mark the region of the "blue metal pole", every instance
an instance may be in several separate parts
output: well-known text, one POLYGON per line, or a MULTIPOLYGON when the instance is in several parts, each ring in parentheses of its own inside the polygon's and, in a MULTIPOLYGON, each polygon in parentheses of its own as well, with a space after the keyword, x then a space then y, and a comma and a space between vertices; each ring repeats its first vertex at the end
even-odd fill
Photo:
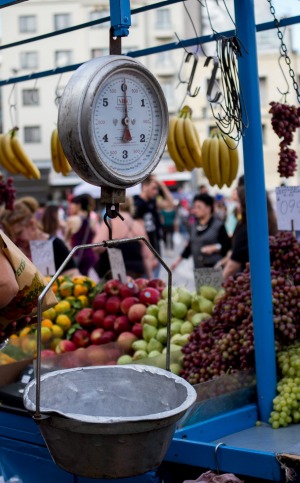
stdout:
POLYGON ((246 130, 243 140, 248 236, 251 278, 252 303, 253 311, 256 372, 259 416, 262 421, 267 422, 272 408, 272 401, 276 393, 276 361, 275 352, 270 265, 266 195, 264 172, 262 128, 260 108, 259 81, 257 58, 254 0, 235 0, 235 12, 237 35, 248 53, 239 58, 238 63, 240 81, 249 121, 249 126, 246 130))

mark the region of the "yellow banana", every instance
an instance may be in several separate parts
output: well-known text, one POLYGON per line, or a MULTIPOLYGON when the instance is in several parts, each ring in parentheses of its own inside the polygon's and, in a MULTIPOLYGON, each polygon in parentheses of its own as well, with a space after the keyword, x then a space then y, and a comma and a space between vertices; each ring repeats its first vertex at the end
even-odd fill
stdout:
POLYGON ((191 155, 195 165, 197 168, 202 167, 202 163, 200 143, 197 131, 192 120, 188 117, 187 116, 184 120, 184 135, 188 149, 191 155))
POLYGON ((239 165, 239 161, 238 146, 236 142, 231 138, 229 136, 225 136, 225 141, 229 149, 230 161, 230 174, 227 186, 230 187, 232 183, 236 178, 238 173, 239 165))
POLYGON ((210 183, 211 176, 210 165, 210 148, 211 138, 206 138, 208 139, 205 139, 202 145, 202 166, 204 173, 210 183))
POLYGON ((3 135, 2 141, 2 145, 3 153, 7 161, 17 172, 18 173, 22 174, 26 177, 29 178, 29 174, 27 170, 18 159, 12 149, 11 144, 11 137, 9 133, 3 135))
POLYGON ((33 162, 27 155, 22 146, 22 145, 15 132, 14 132, 12 136, 10 138, 10 142, 12 150, 14 154, 17 158, 18 160, 25 169, 29 177, 33 177, 35 179, 40 179, 41 177, 40 171, 33 162))
POLYGON ((71 170, 71 167, 64 153, 61 143, 59 139, 59 136, 57 136, 57 146, 58 156, 60 161, 61 173, 65 176, 67 176, 71 170))
POLYGON ((51 156, 53 168, 57 173, 61 173, 61 166, 59 157, 58 152, 58 133, 57 129, 52 130, 51 141, 51 156))
POLYGON ((178 150, 185 164, 186 168, 188 171, 192 171, 192 170, 197 167, 190 153, 186 142, 184 130, 184 122, 185 122, 184 118, 181 117, 177 119, 177 122, 175 126, 175 137, 178 150))
POLYGON ((2 134, 4 133, 0 134, 0 163, 6 170, 12 174, 17 174, 18 172, 14 166, 8 161, 4 154, 3 150, 2 145, 4 134, 2 134))
POLYGON ((210 148, 209 161, 211 177, 210 182, 212 186, 216 185, 220 188, 221 180, 221 176, 219 160, 219 140, 217 136, 216 136, 211 139, 210 148))
POLYGON ((167 145, 168 151, 170 156, 174 162, 177 170, 181 172, 187 169, 181 157, 176 144, 175 133, 175 128, 178 118, 174 116, 169 119, 169 128, 167 141, 167 145))
POLYGON ((228 186, 229 181, 230 177, 230 168, 231 170, 230 156, 229 149, 223 138, 221 134, 220 133, 219 140, 219 151, 220 163, 221 181, 221 188, 224 184, 228 186))

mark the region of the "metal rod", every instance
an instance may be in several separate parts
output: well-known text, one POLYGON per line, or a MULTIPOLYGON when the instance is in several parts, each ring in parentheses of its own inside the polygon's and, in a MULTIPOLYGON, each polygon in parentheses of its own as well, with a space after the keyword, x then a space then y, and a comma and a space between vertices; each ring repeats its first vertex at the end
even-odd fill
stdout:
POLYGON ((72 249, 64 261, 38 297, 37 316, 37 349, 36 372, 36 408, 33 417, 37 422, 43 418, 40 411, 41 374, 41 351, 42 347, 41 336, 42 308, 42 303, 45 296, 64 269, 67 264, 76 252, 80 249, 103 247, 111 248, 118 245, 134 241, 141 241, 146 244, 150 250, 160 262, 163 267, 168 273, 168 279, 167 318, 167 340, 166 363, 166 369, 170 372, 170 353, 171 325, 171 299, 172 277, 172 272, 168 266, 146 238, 142 236, 129 238, 108 240, 99 243, 78 245, 72 249))
POLYGON ((247 114, 251 122, 245 132, 243 144, 248 234, 251 280, 256 373, 258 401, 259 416, 262 421, 267 422, 272 408, 272 401, 276 393, 276 364, 274 334, 270 261, 268 234, 268 224, 263 152, 263 145, 260 108, 259 83, 255 29, 254 0, 235 0, 235 15, 237 30, 241 41, 245 48, 251 55, 239 57, 238 62, 240 82, 243 88, 247 114))
MULTIPOLYGON (((180 40, 180 42, 174 42, 165 44, 150 48, 129 52, 127 55, 134 58, 145 56, 167 51, 180 49, 191 46, 212 42, 216 40, 220 37, 230 37, 235 36, 235 30, 229 30, 220 33, 217 35, 209 35, 187 39, 188 40, 180 40)), ((13 77, 0 81, 0 87, 15 83, 24 82, 29 80, 57 75, 62 73, 74 71, 84 63, 80 63, 59 68, 51 69, 46 71, 36 72, 31 74, 18 77, 13 77)), ((300 16, 295 16, 289 18, 281 19, 278 26, 282 27, 295 24, 300 22, 300 16)), ((274 21, 256 25, 256 31, 259 32, 274 29, 274 21)), ((10 48, 16 44, 9 44, 10 48)), ((7 47, 6 46, 2 46, 0 50, 7 47)), ((17 44, 26 43, 22 41, 17 44)), ((135 10, 130 13, 134 14, 135 10)), ((83 24, 84 28, 87 24, 83 24)))

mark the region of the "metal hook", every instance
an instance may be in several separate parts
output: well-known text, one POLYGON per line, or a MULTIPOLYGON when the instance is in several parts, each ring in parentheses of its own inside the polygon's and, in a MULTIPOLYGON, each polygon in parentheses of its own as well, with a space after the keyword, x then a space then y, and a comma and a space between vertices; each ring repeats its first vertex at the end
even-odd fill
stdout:
POLYGON ((124 217, 119 213, 118 209, 119 205, 117 204, 107 204, 106 207, 106 211, 104 215, 104 222, 106 225, 108 229, 109 235, 109 240, 112 240, 112 228, 111 224, 108 220, 108 218, 113 219, 117 217, 118 217, 123 221, 124 221, 124 217))
POLYGON ((38 79, 36 78, 32 89, 31 98, 33 104, 36 104, 38 101, 38 96, 36 91, 37 83, 38 79))
POLYGON ((198 94, 200 90, 200 87, 196 87, 193 94, 192 92, 191 94, 192 85, 198 62, 199 58, 197 54, 193 53, 188 53, 186 57, 185 61, 187 64, 192 56, 193 56, 194 59, 193 64, 190 75, 187 87, 187 95, 190 97, 196 97, 198 94))
POLYGON ((220 446, 225 445, 226 445, 225 443, 221 442, 217 444, 214 451, 214 455, 216 467, 217 474, 219 475, 220 471, 218 462, 217 453, 220 446))
POLYGON ((286 83, 287 89, 285 92, 282 92, 277 86, 277 89, 282 96, 284 96, 284 100, 286 101, 286 96, 289 94, 290 90, 288 81, 286 76, 285 75, 283 68, 281 64, 281 59, 284 58, 284 55, 281 54, 278 59, 278 64, 281 71, 284 79, 286 83))
POLYGON ((12 127, 13 127, 18 123, 14 122, 13 110, 15 110, 15 115, 16 113, 16 107, 17 109, 16 100, 16 96, 14 96, 14 102, 11 101, 13 95, 15 90, 16 84, 13 84, 11 91, 8 97, 8 101, 10 117, 12 127))
POLYGON ((209 57, 205 60, 204 67, 208 66, 212 59, 214 64, 210 80, 209 81, 207 91, 207 98, 210 103, 216 103, 220 102, 220 99, 222 95, 222 93, 219 88, 218 84, 216 80, 216 77, 219 66, 219 62, 218 58, 216 56, 212 57, 209 57), (212 97, 212 93, 213 89, 216 85, 217 90, 214 96, 215 97, 212 97))

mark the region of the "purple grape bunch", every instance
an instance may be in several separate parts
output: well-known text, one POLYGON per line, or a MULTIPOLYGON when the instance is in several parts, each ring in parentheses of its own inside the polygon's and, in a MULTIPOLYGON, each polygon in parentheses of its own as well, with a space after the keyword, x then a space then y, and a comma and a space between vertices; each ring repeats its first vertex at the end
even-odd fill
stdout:
POLYGON ((279 145, 280 145, 278 171, 280 177, 292 177, 297 169, 297 153, 289 147, 293 141, 293 134, 300 125, 300 108, 293 105, 282 104, 282 103, 272 101, 270 104, 271 107, 269 111, 272 115, 271 122, 274 132, 278 135, 279 138, 283 138, 279 145))
MULTIPOLYGON (((231 277, 224 285, 225 294, 216 304, 211 318, 204 321, 194 329, 190 336, 189 342, 182 349, 184 355, 181 376, 192 384, 201 383, 221 375, 254 368, 254 347, 253 324, 249 266, 235 278, 231 277)), ((281 350, 298 340, 300 336, 300 244, 290 232, 279 232, 270 239, 271 275, 273 300, 274 326, 276 350, 281 350)))

